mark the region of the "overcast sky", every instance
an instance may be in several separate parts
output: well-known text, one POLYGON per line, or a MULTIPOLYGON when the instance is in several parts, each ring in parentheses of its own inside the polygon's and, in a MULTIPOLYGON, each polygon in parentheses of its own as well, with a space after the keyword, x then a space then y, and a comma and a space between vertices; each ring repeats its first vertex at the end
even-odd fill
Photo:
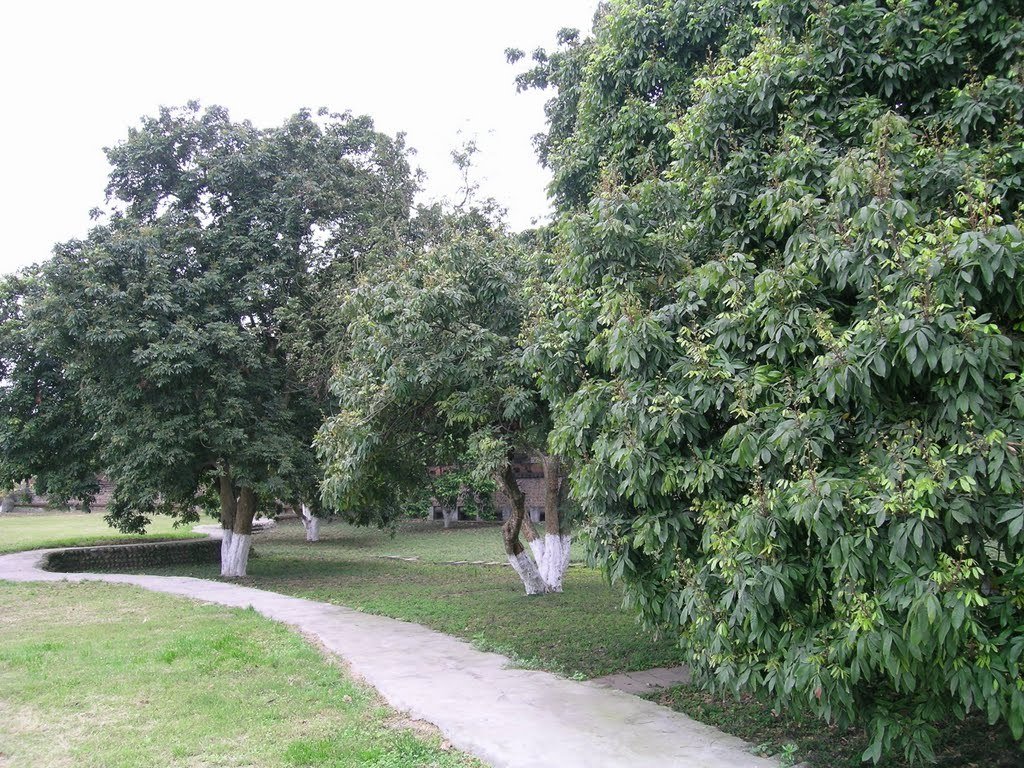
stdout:
POLYGON ((102 204, 108 166, 101 148, 117 143, 142 115, 153 114, 160 105, 180 105, 191 99, 227 107, 235 119, 249 119, 259 126, 275 125, 303 106, 370 114, 383 132, 404 131, 418 153, 414 161, 428 173, 427 196, 454 196, 459 183, 448 153, 465 138, 476 138, 480 148, 477 173, 483 192, 501 200, 509 210, 509 222, 518 229, 547 214, 546 175, 536 162, 529 138, 543 128, 543 94, 514 92, 515 69, 504 62, 504 48, 552 47, 557 30, 566 25, 588 31, 597 0, 520 0, 503 4, 470 0, 284 1, 186 0, 167 2, 96 0, 66 2, 6 2, 0 12, 0 65, 4 82, 4 114, 0 126, 0 214, 4 236, 0 256, 0 273, 47 258, 54 243, 87 233, 89 209, 102 204))

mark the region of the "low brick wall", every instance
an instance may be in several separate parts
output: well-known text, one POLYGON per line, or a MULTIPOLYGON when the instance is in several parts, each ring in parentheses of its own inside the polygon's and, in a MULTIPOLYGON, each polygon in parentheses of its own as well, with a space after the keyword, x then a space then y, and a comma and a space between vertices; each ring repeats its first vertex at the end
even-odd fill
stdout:
POLYGON ((220 541, 211 539, 194 539, 147 543, 68 548, 50 553, 44 558, 43 568, 50 571, 66 573, 141 570, 155 566, 197 564, 215 564, 220 562, 220 541))

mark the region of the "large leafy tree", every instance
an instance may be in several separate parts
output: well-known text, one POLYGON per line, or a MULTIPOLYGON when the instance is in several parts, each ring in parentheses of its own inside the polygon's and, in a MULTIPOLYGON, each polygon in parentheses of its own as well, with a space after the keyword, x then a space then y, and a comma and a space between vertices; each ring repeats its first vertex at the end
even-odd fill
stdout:
POLYGON ((31 479, 34 492, 46 495, 52 505, 62 504, 73 498, 81 500, 87 510, 99 487, 97 481, 98 451, 92 425, 83 413, 75 382, 69 380, 62 362, 41 350, 40 338, 46 330, 31 321, 45 293, 44 283, 35 267, 0 279, 0 491, 31 479))
POLYGON ((338 408, 322 427, 316 441, 325 467, 324 498, 359 521, 384 523, 431 488, 429 469, 436 467, 458 467, 480 481, 493 480, 511 500, 511 514, 502 528, 506 552, 529 594, 560 591, 568 560, 570 539, 562 507, 560 461, 546 452, 549 416, 522 358, 523 331, 531 310, 531 282, 536 280, 539 267, 530 250, 487 221, 478 211, 441 216, 428 239, 431 247, 405 249, 367 274, 347 300, 349 346, 332 385, 338 408), (545 535, 536 532, 526 513, 525 497, 515 477, 514 462, 521 455, 541 458, 546 478, 545 535), (533 557, 525 549, 520 537, 527 538, 533 557))
POLYGON ((902 746, 910 758, 927 759, 937 723, 978 710, 1024 737, 1024 382, 1024 239, 1020 233, 1024 161, 1024 10, 1019 2, 765 2, 727 4, 628 1, 612 4, 597 29, 580 76, 577 127, 553 155, 566 261, 532 355, 554 409, 553 449, 574 459, 573 490, 589 519, 595 554, 649 623, 676 633, 702 680, 719 689, 754 692, 835 723, 866 723, 873 738, 865 759, 902 746), (724 43, 705 45, 713 14, 729 12, 713 35, 724 43), (577 167, 592 168, 593 183, 579 186, 577 167), (603 104, 607 125, 590 119, 603 104))
POLYGON ((55 329, 47 347, 77 379, 84 409, 97 426, 105 466, 117 487, 110 517, 122 529, 143 526, 149 513, 169 513, 189 520, 202 493, 219 499, 225 533, 222 569, 227 576, 244 576, 253 519, 259 505, 278 499, 314 505, 319 474, 310 443, 323 415, 322 360, 326 334, 315 325, 326 314, 317 302, 324 286, 352 278, 362 258, 405 227, 413 188, 402 142, 376 132, 369 118, 300 112, 281 126, 265 130, 231 120, 224 109, 193 104, 148 118, 108 153, 112 168, 107 194, 114 212, 84 240, 61 244, 47 267, 46 319, 55 329))
MULTIPOLYGON (((535 138, 539 160, 553 172, 551 194, 560 210, 585 209, 604 178, 612 177, 627 184, 663 171, 671 162, 671 123, 692 103, 694 82, 704 65, 719 56, 740 57, 750 50, 755 4, 749 0, 684 0, 675 2, 600 3, 595 18, 596 37, 581 38, 577 29, 560 29, 556 49, 549 51, 538 49, 530 55, 531 66, 516 76, 517 89, 550 89, 554 94, 545 107, 547 130, 535 138)), ((524 52, 509 48, 505 55, 512 64, 523 58, 524 52)))

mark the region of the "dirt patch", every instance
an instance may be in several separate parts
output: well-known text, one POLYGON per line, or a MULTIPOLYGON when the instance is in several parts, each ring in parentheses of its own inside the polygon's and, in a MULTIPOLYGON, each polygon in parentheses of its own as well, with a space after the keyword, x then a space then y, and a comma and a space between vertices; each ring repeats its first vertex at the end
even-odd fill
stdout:
POLYGON ((433 724, 423 720, 415 719, 401 713, 397 713, 383 721, 383 726, 389 729, 399 731, 404 730, 413 731, 416 735, 427 738, 438 738, 443 740, 443 735, 439 729, 433 724))

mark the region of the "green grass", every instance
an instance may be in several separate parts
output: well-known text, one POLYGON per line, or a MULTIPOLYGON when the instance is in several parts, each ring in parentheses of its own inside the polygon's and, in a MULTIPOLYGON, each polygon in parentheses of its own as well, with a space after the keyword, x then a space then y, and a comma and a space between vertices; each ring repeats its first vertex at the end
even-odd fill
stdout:
POLYGON ((55 513, 48 512, 30 513, 19 512, 0 515, 0 554, 42 548, 81 546, 109 543, 120 543, 174 539, 193 538, 199 535, 191 532, 191 526, 175 528, 170 518, 158 517, 149 526, 145 535, 124 534, 108 526, 102 513, 87 513, 77 512, 55 513))
POLYGON ((121 585, 56 583, 16 585, 0 582, 0 765, 9 768, 88 766, 95 768, 230 766, 351 768, 451 768, 481 764, 449 748, 425 726, 412 731, 365 686, 356 683, 293 632, 250 611, 211 606, 121 585))
MULTIPOLYGON (((452 528, 444 529, 439 522, 413 520, 400 523, 394 534, 386 530, 353 526, 342 523, 332 522, 321 527, 323 541, 316 546, 326 545, 329 541, 354 553, 363 550, 366 555, 376 557, 398 557, 415 558, 423 562, 471 562, 506 563, 500 524, 491 522, 455 522, 452 528)), ((302 531, 292 522, 285 519, 279 529, 290 539, 302 531)), ((583 561, 583 549, 575 540, 571 550, 572 561, 583 561)))
MULTIPOLYGON (((563 593, 528 598, 515 572, 508 566, 441 565, 442 561, 504 561, 500 530, 496 525, 463 524, 448 531, 428 522, 403 524, 395 535, 334 523, 322 526, 322 540, 315 544, 304 543, 301 525, 288 521, 254 539, 257 557, 250 560, 248 582, 260 588, 346 606, 369 612, 420 623, 514 657, 521 665, 551 670, 568 676, 589 677, 680 663, 680 655, 672 641, 653 639, 639 628, 631 612, 621 609, 621 593, 608 585, 597 571, 579 565, 569 568, 563 593), (417 562, 383 559, 385 555, 420 558, 417 562)), ((219 576, 215 566, 183 566, 148 571, 154 573, 188 575, 214 579, 219 576)))
MULTIPOLYGON (((870 743, 866 732, 858 728, 842 729, 828 726, 813 718, 804 719, 775 715, 769 707, 749 698, 741 701, 714 696, 687 685, 649 696, 653 700, 756 745, 763 754, 784 755, 787 745, 795 745, 794 760, 813 768, 861 768, 866 765, 859 758, 870 743)), ((983 717, 975 716, 965 721, 941 728, 936 750, 936 768, 1020 768, 1024 763, 1024 753, 1013 741, 1007 730, 988 726, 983 717)), ((894 756, 879 762, 879 768, 909 768, 901 756, 894 756)))

